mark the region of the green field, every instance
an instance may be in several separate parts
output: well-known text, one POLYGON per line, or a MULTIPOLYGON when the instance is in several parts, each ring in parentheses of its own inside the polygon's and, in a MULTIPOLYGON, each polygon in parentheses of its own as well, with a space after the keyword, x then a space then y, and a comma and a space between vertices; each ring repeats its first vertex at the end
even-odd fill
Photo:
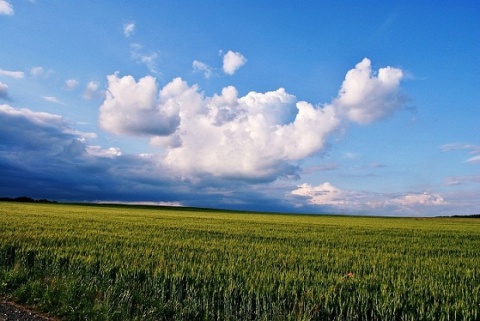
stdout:
POLYGON ((480 220, 471 218, 388 218, 255 214, 182 209, 46 204, 0 203, 0 294, 67 320, 470 320, 480 320, 480 220))

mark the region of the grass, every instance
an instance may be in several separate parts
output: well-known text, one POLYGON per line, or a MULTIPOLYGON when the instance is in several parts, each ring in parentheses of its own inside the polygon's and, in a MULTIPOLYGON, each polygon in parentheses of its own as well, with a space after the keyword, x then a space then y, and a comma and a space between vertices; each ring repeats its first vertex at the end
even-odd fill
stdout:
POLYGON ((50 313, 66 320, 479 320, 480 314, 480 220, 471 218, 427 218, 423 219, 328 216, 284 215, 206 211, 195 209, 46 204, 0 203, 0 294, 50 313))

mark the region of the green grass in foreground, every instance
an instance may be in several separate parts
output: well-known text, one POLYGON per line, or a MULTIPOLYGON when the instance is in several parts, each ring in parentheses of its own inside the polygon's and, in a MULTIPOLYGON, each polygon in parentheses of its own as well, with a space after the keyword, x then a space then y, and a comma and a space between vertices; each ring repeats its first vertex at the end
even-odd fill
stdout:
POLYGON ((66 320, 480 320, 480 223, 479 219, 445 218, 412 219, 324 216, 269 215, 189 210, 48 204, 0 203, 0 294, 50 313, 66 320))

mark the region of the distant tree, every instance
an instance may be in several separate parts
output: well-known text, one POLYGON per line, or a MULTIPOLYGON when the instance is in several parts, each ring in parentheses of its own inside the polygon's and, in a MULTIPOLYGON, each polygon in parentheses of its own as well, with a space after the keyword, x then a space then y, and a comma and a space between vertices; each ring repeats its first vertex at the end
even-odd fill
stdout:
POLYGON ((480 214, 473 214, 471 215, 456 215, 450 217, 457 218, 480 218, 480 214))
POLYGON ((35 202, 35 200, 29 197, 23 196, 19 197, 18 197, 14 199, 14 201, 21 202, 35 202))
POLYGON ((4 197, 0 197, 0 202, 17 202, 36 203, 57 203, 56 201, 52 201, 45 199, 36 200, 32 198, 25 196, 22 196, 14 198, 4 197))

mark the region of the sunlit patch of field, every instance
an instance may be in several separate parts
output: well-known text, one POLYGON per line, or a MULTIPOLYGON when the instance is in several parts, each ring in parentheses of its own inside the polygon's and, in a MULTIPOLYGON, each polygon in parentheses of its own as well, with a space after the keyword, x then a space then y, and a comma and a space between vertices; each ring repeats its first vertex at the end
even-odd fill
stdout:
POLYGON ((464 218, 386 218, 331 216, 283 215, 207 211, 176 208, 147 208, 120 206, 99 206, 47 204, 0 203, 0 294, 69 320, 298 320, 480 320, 480 220, 464 218))

